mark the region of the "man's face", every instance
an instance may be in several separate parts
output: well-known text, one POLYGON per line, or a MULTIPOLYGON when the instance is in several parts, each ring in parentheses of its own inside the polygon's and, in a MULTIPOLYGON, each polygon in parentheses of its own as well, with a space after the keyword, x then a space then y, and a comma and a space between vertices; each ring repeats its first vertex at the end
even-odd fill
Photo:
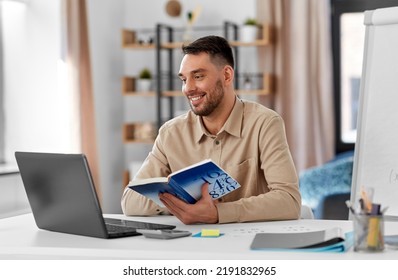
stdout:
POLYGON ((222 81, 223 74, 223 69, 220 69, 210 61, 210 56, 206 53, 195 54, 197 55, 189 54, 185 55, 181 63, 179 74, 179 76, 182 81, 182 91, 187 97, 191 108, 194 113, 201 116, 209 116, 219 105, 222 101, 224 95, 224 91, 222 81))

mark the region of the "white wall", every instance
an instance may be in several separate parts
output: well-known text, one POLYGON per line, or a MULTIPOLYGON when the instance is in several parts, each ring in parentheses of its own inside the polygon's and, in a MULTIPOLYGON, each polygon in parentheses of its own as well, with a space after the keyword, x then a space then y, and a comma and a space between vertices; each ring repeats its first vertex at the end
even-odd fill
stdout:
POLYGON ((14 150, 20 150, 65 151, 69 139, 64 128, 66 121, 65 115, 59 114, 58 109, 63 102, 64 97, 59 95, 57 88, 58 59, 60 55, 60 1, 46 0, 36 0, 25 3, 2 1, 3 10, 4 62, 6 70, 4 74, 5 87, 6 135, 5 143, 6 147, 6 158, 7 162, 14 161, 14 150))
MULTIPOLYGON (((12 167, 15 163, 14 152, 18 150, 43 151, 68 151, 70 137, 65 130, 65 126, 68 121, 68 115, 63 113, 67 108, 59 105, 64 103, 64 96, 60 95, 57 87, 58 73, 58 60, 60 56, 60 6, 59 1, 49 0, 33 0, 27 4, 18 2, 2 1, 3 38, 4 64, 4 106, 6 113, 5 132, 5 159, 12 167)), ((29 206, 19 173, 0 176, 0 218, 29 211, 29 206)))
POLYGON ((124 151, 122 142, 123 102, 121 91, 121 79, 123 75, 123 61, 121 45, 121 27, 123 22, 124 12, 124 3, 120 0, 87 0, 92 73, 96 115, 97 142, 98 148, 101 190, 103 211, 107 213, 121 213, 120 200, 122 193, 122 178, 124 167, 124 151))

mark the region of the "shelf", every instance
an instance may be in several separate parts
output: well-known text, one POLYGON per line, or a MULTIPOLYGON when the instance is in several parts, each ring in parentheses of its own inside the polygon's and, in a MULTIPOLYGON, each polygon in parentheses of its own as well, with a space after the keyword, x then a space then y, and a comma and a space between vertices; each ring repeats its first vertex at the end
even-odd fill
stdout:
MULTIPOLYGON (((258 46, 256 47, 270 45, 272 40, 272 27, 268 24, 259 25, 262 31, 259 36, 259 39, 253 42, 230 41, 230 45, 233 47, 258 46)), ((141 44, 137 42, 137 37, 136 32, 132 30, 128 30, 124 29, 122 32, 122 48, 147 49, 156 49, 156 44, 141 44)), ((166 49, 176 49, 181 48, 184 42, 167 42, 161 44, 161 48, 166 49)))
POLYGON ((268 91, 264 90, 260 90, 244 89, 235 90, 237 91, 235 92, 239 95, 259 95, 257 96, 264 95, 268 95, 269 93, 268 91))
POLYGON ((264 73, 263 76, 261 89, 240 89, 236 90, 237 94, 240 95, 267 95, 271 94, 274 90, 274 84, 275 84, 273 75, 268 73, 264 73))
MULTIPOLYGON (((229 41, 230 45, 233 47, 258 46, 256 47, 262 46, 266 46, 270 43, 269 42, 268 40, 257 40, 253 42, 245 42, 233 41, 229 41)), ((176 49, 181 48, 184 43, 182 42, 174 42, 172 43, 165 43, 160 46, 164 49, 176 49)))
POLYGON ((123 95, 128 96, 155 96, 157 92, 153 91, 137 91, 136 88, 136 80, 138 80, 134 77, 123 77, 122 80, 122 91, 123 95))
POLYGON ((181 92, 183 91, 177 90, 173 90, 175 91, 168 90, 170 91, 162 91, 162 96, 169 97, 179 96, 183 96, 185 95, 181 92))
POLYGON ((154 91, 127 91, 122 93, 124 94, 122 95, 126 96, 130 96, 145 97, 152 97, 156 96, 156 92, 154 91))
MULTIPOLYGON (((259 39, 255 41, 251 42, 229 41, 230 45, 233 47, 238 47, 253 46, 257 47, 266 46, 270 45, 272 41, 272 29, 270 25, 268 24, 262 24, 264 25, 260 25, 260 27, 262 31, 259 35, 259 39)), ((164 43, 160 46, 163 48, 168 49, 181 48, 184 43, 182 42, 174 42, 170 43, 164 43)))
POLYGON ((142 44, 135 43, 133 44, 127 44, 123 45, 123 48, 127 48, 142 49, 155 49, 155 45, 153 44, 144 45, 142 44))
POLYGON ((122 47, 125 48, 144 49, 155 49, 156 45, 154 43, 150 44, 142 44, 137 41, 137 37, 136 32, 132 30, 128 30, 124 29, 123 31, 122 29, 122 36, 121 34, 122 40, 122 47))
POLYGON ((230 41, 231 46, 236 47, 255 46, 259 47, 260 46, 267 46, 271 44, 272 42, 272 29, 270 25, 268 24, 264 24, 260 26, 262 31, 259 36, 259 39, 253 42, 246 42, 234 41, 230 41))
MULTIPOLYGON (((259 89, 237 89, 235 90, 238 95, 267 95, 272 93, 274 89, 274 79, 273 75, 264 72, 262 82, 262 87, 259 89)), ((184 95, 180 90, 176 90, 172 91, 171 90, 167 91, 162 91, 162 96, 167 97, 171 97, 184 96, 184 95)))
POLYGON ((155 125, 149 122, 140 122, 142 123, 136 122, 138 123, 132 123, 124 124, 123 127, 123 142, 126 143, 136 143, 153 144, 155 137, 155 125))
POLYGON ((234 41, 230 41, 230 45, 233 47, 237 47, 254 46, 258 47, 261 46, 267 46, 269 44, 267 40, 257 40, 253 42, 244 42, 234 41))
POLYGON ((161 48, 166 49, 178 49, 182 47, 184 43, 185 42, 171 42, 169 43, 165 43, 161 44, 161 48))

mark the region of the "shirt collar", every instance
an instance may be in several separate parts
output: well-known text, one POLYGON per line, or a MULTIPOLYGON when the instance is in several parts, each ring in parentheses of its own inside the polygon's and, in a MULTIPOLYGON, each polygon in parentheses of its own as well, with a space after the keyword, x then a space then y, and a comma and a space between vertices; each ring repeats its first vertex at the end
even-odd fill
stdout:
MULTIPOLYGON (((241 131, 243 118, 244 106, 242 101, 237 97, 233 108, 226 122, 222 128, 219 133, 224 131, 236 137, 241 137, 241 131)), ((203 136, 209 135, 203 124, 202 117, 195 115, 196 120, 194 123, 195 128, 194 129, 195 138, 196 142, 200 142, 203 136)), ((192 110, 190 113, 193 114, 192 110)))

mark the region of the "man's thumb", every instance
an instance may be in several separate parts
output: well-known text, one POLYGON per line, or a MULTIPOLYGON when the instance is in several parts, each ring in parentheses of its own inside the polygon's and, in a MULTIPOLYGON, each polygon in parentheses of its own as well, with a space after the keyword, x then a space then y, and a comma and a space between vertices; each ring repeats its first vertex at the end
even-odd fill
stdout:
POLYGON ((208 183, 204 183, 202 186, 201 191, 202 197, 206 197, 210 196, 208 190, 209 185, 208 183))

